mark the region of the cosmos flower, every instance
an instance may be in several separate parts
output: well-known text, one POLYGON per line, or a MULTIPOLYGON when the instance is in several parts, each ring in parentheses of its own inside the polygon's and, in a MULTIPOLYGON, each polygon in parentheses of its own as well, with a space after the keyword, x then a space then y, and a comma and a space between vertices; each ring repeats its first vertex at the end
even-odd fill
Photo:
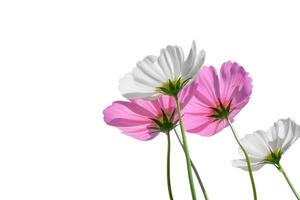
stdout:
POLYGON ((223 63, 220 72, 219 77, 216 70, 213 66, 207 67, 203 67, 198 77, 195 81, 197 85, 194 92, 194 96, 186 109, 185 115, 183 117, 185 127, 188 132, 195 133, 205 136, 212 136, 228 126, 227 119, 233 122, 233 119, 248 102, 252 91, 252 81, 247 72, 238 63, 230 61, 223 63))
POLYGON ((195 81, 196 87, 194 95, 186 109, 185 115, 182 117, 188 132, 195 133, 205 136, 211 136, 217 133, 227 126, 230 126, 235 139, 242 150, 247 162, 247 166, 249 170, 249 175, 251 182, 254 200, 257 200, 257 196, 255 183, 250 164, 249 157, 245 149, 240 143, 232 124, 233 119, 248 102, 252 91, 252 81, 247 72, 238 63, 227 61, 221 66, 220 75, 219 77, 216 70, 213 66, 203 68, 195 81))
MULTIPOLYGON (((109 125, 114 126, 118 128, 125 134, 134 138, 141 140, 148 140, 152 139, 157 136, 161 132, 168 132, 172 130, 176 125, 178 121, 178 116, 176 110, 176 106, 175 99, 170 96, 164 95, 154 100, 145 100, 141 99, 125 101, 119 101, 113 102, 111 106, 107 107, 103 112, 104 116, 104 121, 109 125)), ((179 99, 181 106, 183 110, 191 98, 195 85, 191 84, 190 86, 181 91, 179 95, 179 99)))
POLYGON ((146 100, 140 99, 125 101, 119 101, 113 102, 111 106, 107 107, 103 112, 104 116, 104 121, 109 125, 114 126, 118 128, 125 134, 132 137, 143 141, 150 140, 157 136, 161 132, 166 133, 168 141, 167 156, 167 175, 168 191, 170 199, 173 199, 173 196, 171 186, 170 163, 170 156, 171 146, 170 133, 176 126, 179 120, 179 117, 176 111, 177 102, 179 102, 183 110, 189 101, 192 96, 192 91, 194 90, 195 84, 191 83, 188 87, 185 87, 178 95, 178 99, 171 96, 165 95, 160 96, 158 99, 152 100, 146 100))
POLYGON ((185 59, 184 53, 181 47, 175 46, 168 46, 160 51, 160 56, 146 56, 143 60, 138 62, 132 72, 125 75, 119 82, 119 89, 122 95, 128 99, 155 99, 163 94, 167 94, 172 96, 177 95, 180 90, 197 76, 205 58, 205 54, 204 49, 197 53, 195 42, 193 42, 191 49, 187 58, 185 59))
MULTIPOLYGON (((243 145, 247 151, 250 157, 251 165, 253 170, 258 170, 266 164, 274 164, 277 168, 281 165, 279 163, 282 156, 287 150, 300 136, 300 126, 296 124, 293 120, 289 119, 280 119, 266 132, 260 130, 246 136, 240 140, 243 145)), ((245 159, 239 159, 232 162, 234 166, 248 171, 247 164, 245 159)))

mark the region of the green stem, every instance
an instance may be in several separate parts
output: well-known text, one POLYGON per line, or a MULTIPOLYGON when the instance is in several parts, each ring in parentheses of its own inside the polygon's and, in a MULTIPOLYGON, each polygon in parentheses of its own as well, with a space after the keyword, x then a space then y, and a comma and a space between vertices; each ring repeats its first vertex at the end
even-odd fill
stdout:
POLYGON ((165 134, 167 134, 168 145, 167 152, 167 179, 168 191, 170 200, 173 200, 173 197, 171 185, 170 167, 170 157, 171 145, 170 136, 169 132, 165 134))
POLYGON ((181 110, 180 105, 178 100, 178 96, 175 96, 176 103, 178 116, 179 118, 179 122, 182 136, 184 151, 186 159, 188 175, 190 187, 192 198, 194 200, 196 200, 196 194, 193 179, 191 164, 189 153, 186 136, 185 134, 185 130, 184 130, 182 118, 181 114, 181 110))
MULTIPOLYGON (((193 170, 195 174, 199 184, 202 190, 202 192, 204 196, 205 200, 208 200, 208 196, 203 183, 197 170, 191 158, 191 165, 193 170)), ((184 150, 184 148, 181 140, 178 134, 176 129, 174 129, 174 131, 179 142, 183 150, 184 150)))
POLYGON ((279 166, 276 166, 281 173, 282 173, 291 189, 298 200, 300 200, 300 197, 296 190, 293 186, 287 175, 284 170, 280 164, 277 165, 279 166))
POLYGON ((248 154, 246 150, 240 142, 236 134, 236 131, 234 129, 232 124, 228 118, 226 119, 233 133, 235 139, 243 152, 246 159, 248 170, 252 186, 254 200, 257 200, 257 196, 255 183, 251 167, 250 162, 250 160, 248 154))

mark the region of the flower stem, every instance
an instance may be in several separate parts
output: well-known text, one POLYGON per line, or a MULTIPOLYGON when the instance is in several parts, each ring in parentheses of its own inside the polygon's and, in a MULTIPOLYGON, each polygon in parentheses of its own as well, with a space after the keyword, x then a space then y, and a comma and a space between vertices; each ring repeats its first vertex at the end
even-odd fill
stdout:
POLYGON ((284 170, 280 164, 277 165, 279 166, 276 166, 281 173, 282 173, 291 189, 298 200, 300 200, 300 197, 296 190, 293 186, 287 175, 284 170))
POLYGON ((167 152, 167 179, 168 191, 170 200, 173 200, 173 197, 171 185, 170 167, 170 157, 171 145, 170 136, 169 132, 165 133, 167 134, 168 145, 167 152))
MULTIPOLYGON (((204 196, 205 200, 208 200, 208 196, 203 183, 197 170, 192 160, 191 161, 191 165, 193 170, 195 174, 199 184, 202 190, 202 192, 204 196)), ((178 134, 176 129, 174 129, 174 131, 179 142, 183 150, 184 150, 184 148, 181 140, 178 134)))
POLYGON ((234 129, 232 124, 228 118, 226 118, 227 121, 233 133, 235 139, 243 152, 246 159, 248 170, 252 186, 254 200, 257 200, 257 196, 255 183, 251 167, 250 162, 250 160, 248 154, 246 150, 240 142, 236 134, 236 131, 234 129))
POLYGON ((175 99, 176 103, 177 111, 178 114, 180 127, 182 136, 184 152, 185 154, 187 166, 188 175, 190 187, 192 198, 194 200, 198 199, 196 197, 196 195, 195 188, 193 180, 193 178, 191 166, 191 162, 190 158, 189 153, 186 136, 185 134, 185 130, 184 130, 182 118, 181 114, 181 110, 180 105, 178 100, 178 96, 176 94, 175 99))

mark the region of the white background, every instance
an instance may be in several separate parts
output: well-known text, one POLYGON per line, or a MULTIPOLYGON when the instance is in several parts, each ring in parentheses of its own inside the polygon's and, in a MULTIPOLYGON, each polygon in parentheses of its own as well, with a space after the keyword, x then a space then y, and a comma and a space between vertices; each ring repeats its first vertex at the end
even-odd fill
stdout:
MULTIPOLYGON (((166 180, 166 137, 162 134, 151 141, 141 142, 121 134, 117 128, 107 126, 103 121, 102 110, 116 100, 123 100, 117 89, 118 79, 131 70, 137 61, 149 54, 157 55, 162 47, 170 44, 183 46, 186 54, 190 47, 192 40, 196 40, 199 48, 204 48, 207 53, 206 64, 219 67, 222 62, 229 60, 237 61, 244 66, 253 78, 253 94, 250 102, 236 118, 235 126, 240 136, 258 129, 266 129, 279 118, 291 117, 300 124, 300 62, 299 55, 300 49, 299 6, 296 1, 244 1, 240 0, 222 1, 133 0, 81 1, 74 0, 30 1, 4 1, 0 2, 0 183, 0 200, 77 200, 118 200, 122 199, 139 200, 168 199, 166 180)), ((208 139, 197 135, 188 135, 188 141, 192 158, 198 167, 211 200, 229 199, 234 200, 252 200, 252 194, 248 174, 241 170, 232 167, 230 161, 238 157, 237 146, 228 128, 208 139)), ((273 166, 267 166, 254 174, 256 181, 259 200, 286 200, 295 199, 282 176, 273 166)), ((175 200, 186 200, 190 198, 185 162, 182 151, 173 136, 172 163, 172 173, 175 200)), ((283 156, 282 163, 295 186, 300 192, 300 165, 299 161, 300 145, 299 141, 283 156)), ((201 189, 197 187, 198 199, 202 199, 201 189)))

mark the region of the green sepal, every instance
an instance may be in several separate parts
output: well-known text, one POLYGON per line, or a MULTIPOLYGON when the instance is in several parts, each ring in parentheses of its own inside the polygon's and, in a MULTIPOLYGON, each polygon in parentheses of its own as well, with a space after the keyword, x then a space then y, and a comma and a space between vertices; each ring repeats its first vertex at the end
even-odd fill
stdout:
POLYGON ((179 92, 183 89, 183 87, 187 85, 187 83, 192 79, 190 78, 189 78, 183 81, 181 77, 179 77, 179 78, 173 81, 169 79, 167 83, 165 83, 163 87, 158 87, 157 89, 163 94, 165 94, 171 96, 177 96, 179 92))
POLYGON ((154 122, 154 126, 147 127, 156 131, 167 133, 168 133, 173 129, 176 127, 176 122, 174 122, 174 117, 176 109, 174 109, 169 118, 163 109, 161 109, 162 116, 161 116, 160 120, 152 118, 148 118, 154 122))

